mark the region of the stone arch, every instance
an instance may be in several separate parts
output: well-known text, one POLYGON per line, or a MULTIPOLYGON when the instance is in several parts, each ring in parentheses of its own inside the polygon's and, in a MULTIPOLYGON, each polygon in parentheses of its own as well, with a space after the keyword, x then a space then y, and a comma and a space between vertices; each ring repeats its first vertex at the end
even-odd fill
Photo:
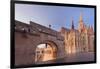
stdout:
POLYGON ((47 44, 47 47, 46 48, 42 48, 40 49, 36 47, 35 58, 35 62, 40 61, 44 61, 53 60, 57 58, 57 54, 58 50, 57 44, 53 41, 49 40, 45 40, 45 41, 39 43, 37 46, 41 44, 47 44), (42 58, 41 56, 38 60, 38 55, 42 56, 42 58), (50 52, 48 55, 48 53, 46 52, 50 52), (49 55, 49 57, 47 56, 49 55), (50 57, 50 55, 51 55, 51 56, 50 57))

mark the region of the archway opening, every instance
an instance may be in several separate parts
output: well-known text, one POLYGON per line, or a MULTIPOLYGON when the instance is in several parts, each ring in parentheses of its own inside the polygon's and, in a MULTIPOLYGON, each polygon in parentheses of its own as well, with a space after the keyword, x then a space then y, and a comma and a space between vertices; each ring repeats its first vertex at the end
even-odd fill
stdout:
POLYGON ((57 49, 55 45, 56 44, 50 43, 42 43, 44 44, 40 44, 36 47, 35 56, 35 62, 42 61, 47 61, 56 59, 57 55, 57 49))

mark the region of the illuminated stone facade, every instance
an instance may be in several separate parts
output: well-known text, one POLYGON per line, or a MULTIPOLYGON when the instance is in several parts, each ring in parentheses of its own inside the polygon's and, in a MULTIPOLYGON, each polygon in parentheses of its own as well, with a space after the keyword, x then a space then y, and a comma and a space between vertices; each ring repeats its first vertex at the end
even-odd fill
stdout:
POLYGON ((78 25, 78 29, 75 29, 74 27, 74 23, 73 19, 72 22, 71 29, 69 29, 62 27, 61 30, 61 35, 64 36, 65 49, 67 53, 68 54, 72 53, 85 52, 93 52, 94 50, 94 32, 92 26, 90 27, 91 26, 87 27, 84 23, 84 22, 82 18, 82 15, 80 15, 79 24, 78 25))

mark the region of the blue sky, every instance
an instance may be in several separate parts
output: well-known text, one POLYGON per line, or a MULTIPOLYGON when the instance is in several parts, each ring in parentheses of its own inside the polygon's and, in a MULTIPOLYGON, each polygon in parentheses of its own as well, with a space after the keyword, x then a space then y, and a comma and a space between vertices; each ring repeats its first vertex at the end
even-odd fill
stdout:
POLYGON ((77 28, 79 23, 79 19, 81 12, 83 16, 83 20, 84 22, 87 26, 92 25, 94 29, 94 8, 90 8, 74 7, 67 7, 53 6, 49 6, 37 5, 21 4, 15 4, 15 19, 29 24, 29 21, 32 21, 45 26, 48 27, 49 27, 50 24, 51 26, 51 28, 58 31, 62 28, 61 27, 69 28, 71 27, 71 23, 72 17, 74 21, 74 25, 77 30, 77 28))

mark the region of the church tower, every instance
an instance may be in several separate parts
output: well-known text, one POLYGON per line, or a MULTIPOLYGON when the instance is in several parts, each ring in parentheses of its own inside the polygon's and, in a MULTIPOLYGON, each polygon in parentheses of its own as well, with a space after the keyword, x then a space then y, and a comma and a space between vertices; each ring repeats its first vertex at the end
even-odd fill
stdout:
POLYGON ((82 14, 82 12, 80 15, 78 28, 79 32, 81 32, 84 27, 83 19, 82 16, 83 18, 82 14))

